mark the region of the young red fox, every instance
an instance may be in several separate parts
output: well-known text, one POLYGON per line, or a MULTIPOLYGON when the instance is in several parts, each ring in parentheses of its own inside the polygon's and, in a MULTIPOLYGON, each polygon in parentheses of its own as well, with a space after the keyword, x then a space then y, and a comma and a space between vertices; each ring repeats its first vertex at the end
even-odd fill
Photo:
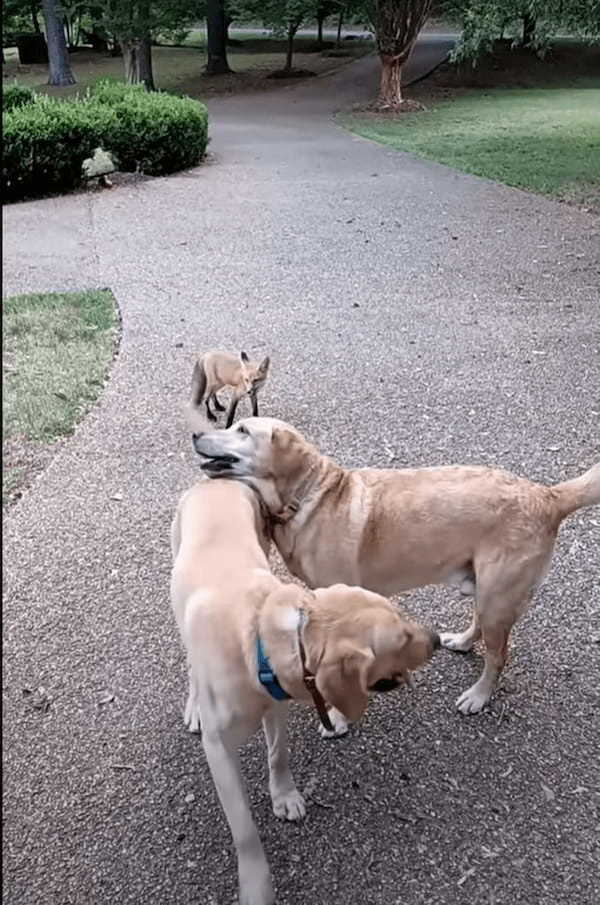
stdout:
POLYGON ((226 410, 217 397, 217 392, 227 386, 233 389, 226 425, 230 427, 233 421, 238 402, 247 394, 251 399, 253 416, 258 416, 257 394, 267 378, 270 361, 268 355, 261 363, 251 362, 243 350, 239 356, 223 351, 214 350, 208 352, 195 363, 192 379, 192 388, 191 405, 198 408, 205 399, 207 417, 212 421, 216 421, 217 417, 211 410, 210 405, 211 399, 216 410, 221 412, 226 410))

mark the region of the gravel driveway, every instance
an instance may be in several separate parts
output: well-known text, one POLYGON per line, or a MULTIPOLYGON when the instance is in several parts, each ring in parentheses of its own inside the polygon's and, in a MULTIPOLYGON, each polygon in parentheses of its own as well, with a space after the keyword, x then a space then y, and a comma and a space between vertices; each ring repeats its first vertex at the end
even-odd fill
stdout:
MULTIPOLYGON (((272 376, 262 396, 263 411, 291 421, 346 465, 496 463, 535 479, 554 483, 588 468, 600 455, 599 221, 572 208, 478 179, 370 143, 336 128, 331 111, 370 96, 376 64, 365 58, 344 71, 274 94, 218 100, 211 105, 212 161, 190 172, 103 192, 28 203, 5 208, 5 292, 110 285, 123 312, 123 341, 104 398, 6 520, 4 632, 4 901, 9 905, 221 905, 235 898, 235 871, 229 836, 214 794, 200 742, 183 730, 184 667, 168 604, 168 526, 176 498, 199 475, 181 413, 196 352, 218 345, 272 355, 272 376)), ((600 606, 600 512, 588 509, 565 523, 549 579, 513 637, 512 658, 490 711, 467 719, 455 713, 454 700, 480 672, 480 656, 441 652, 419 677, 415 692, 384 696, 345 740, 321 742, 313 713, 298 706, 291 723, 292 760, 299 786, 311 799, 303 825, 279 825, 270 813, 262 738, 250 743, 242 755, 253 807, 272 866, 281 905, 515 905, 591 905, 599 880, 600 606)), ((465 625, 469 608, 449 590, 424 589, 405 599, 409 612, 444 629, 465 625)), ((442 49, 424 41, 413 66, 442 49)))

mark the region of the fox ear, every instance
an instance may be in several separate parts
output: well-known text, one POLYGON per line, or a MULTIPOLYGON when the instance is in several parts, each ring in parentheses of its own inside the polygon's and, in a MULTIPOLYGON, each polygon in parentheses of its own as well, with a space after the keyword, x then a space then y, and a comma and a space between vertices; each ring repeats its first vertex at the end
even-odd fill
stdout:
POLYGON ((258 370, 262 373, 266 374, 268 371, 270 364, 270 357, 268 356, 263 359, 263 360, 260 364, 258 370))
POLYGON ((242 362, 247 363, 249 362, 249 358, 246 352, 241 350, 240 357, 242 361, 242 362))

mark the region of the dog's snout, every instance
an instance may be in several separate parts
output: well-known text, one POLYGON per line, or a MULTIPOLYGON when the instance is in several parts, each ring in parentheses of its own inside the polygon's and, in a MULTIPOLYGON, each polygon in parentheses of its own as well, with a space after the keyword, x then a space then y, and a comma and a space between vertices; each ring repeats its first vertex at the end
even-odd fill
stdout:
POLYGON ((441 642, 439 634, 435 631, 431 630, 431 637, 432 647, 434 651, 440 648, 441 642))

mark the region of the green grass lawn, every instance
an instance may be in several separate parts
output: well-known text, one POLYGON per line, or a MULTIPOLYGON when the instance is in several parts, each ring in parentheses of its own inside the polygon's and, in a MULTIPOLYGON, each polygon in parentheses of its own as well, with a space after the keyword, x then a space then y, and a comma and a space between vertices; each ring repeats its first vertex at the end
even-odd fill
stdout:
POLYGON ((109 291, 89 291, 76 293, 57 293, 14 296, 3 301, 3 504, 14 498, 47 458, 48 445, 72 432, 77 423, 100 394, 113 353, 118 320, 112 295, 109 291))
POLYGON ((381 116, 341 116, 340 121, 350 130, 364 137, 464 171, 524 189, 578 202, 594 204, 600 202, 600 78, 561 88, 502 88, 474 91, 453 100, 442 100, 426 112, 406 114, 392 118, 381 116))

